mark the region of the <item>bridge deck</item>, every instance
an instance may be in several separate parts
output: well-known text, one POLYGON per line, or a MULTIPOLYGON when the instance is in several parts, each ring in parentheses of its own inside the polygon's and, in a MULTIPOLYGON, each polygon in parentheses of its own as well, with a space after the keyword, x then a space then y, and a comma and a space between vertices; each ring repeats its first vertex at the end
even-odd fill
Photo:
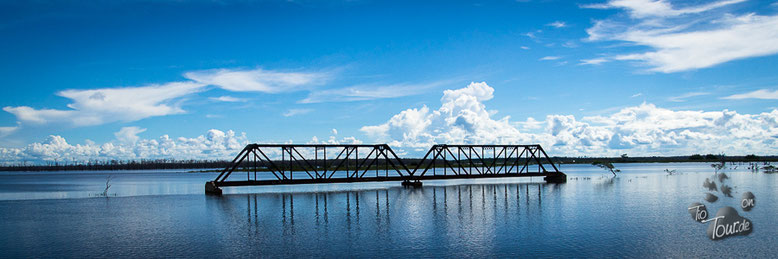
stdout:
POLYGON ((552 173, 524 173, 488 174, 468 175, 464 174, 460 175, 427 175, 420 177, 411 178, 399 176, 392 176, 386 177, 380 176, 376 177, 356 178, 340 178, 318 179, 297 179, 275 180, 262 180, 232 181, 216 182, 216 186, 220 187, 239 186, 283 185, 308 184, 341 183, 368 182, 400 181, 411 180, 438 180, 461 179, 499 178, 504 177, 543 177, 556 175, 556 173, 552 173))

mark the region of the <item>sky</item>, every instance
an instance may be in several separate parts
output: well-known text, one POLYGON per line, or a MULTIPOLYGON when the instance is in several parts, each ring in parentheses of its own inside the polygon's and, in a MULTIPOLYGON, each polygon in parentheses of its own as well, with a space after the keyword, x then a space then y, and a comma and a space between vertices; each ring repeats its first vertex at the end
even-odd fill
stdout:
POLYGON ((696 153, 777 155, 778 143, 778 1, 742 0, 688 1, 617 0, 571 1, 129 1, 0 1, 0 164, 153 159, 231 159, 246 143, 388 143, 403 156, 420 157, 432 144, 541 144, 553 156, 619 156, 688 155, 696 153))

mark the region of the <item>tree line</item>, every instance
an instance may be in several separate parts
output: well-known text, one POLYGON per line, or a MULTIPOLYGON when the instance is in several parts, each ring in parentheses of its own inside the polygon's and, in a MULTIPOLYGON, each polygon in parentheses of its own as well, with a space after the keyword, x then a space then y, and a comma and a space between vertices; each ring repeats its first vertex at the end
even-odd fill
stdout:
MULTIPOLYGON (((33 164, 21 163, 14 165, 8 165, 0 166, 0 171, 61 171, 140 170, 204 170, 219 171, 213 169, 223 169, 231 165, 231 161, 225 160, 190 160, 156 159, 154 160, 113 160, 78 162, 48 162, 44 164, 33 164)), ((550 157, 555 164, 591 164, 596 162, 609 163, 640 163, 695 162, 754 162, 758 161, 769 162, 778 162, 778 156, 758 156, 754 155, 738 156, 732 156, 708 154, 707 155, 695 154, 688 156, 670 156, 632 157, 625 154, 618 157, 550 157)), ((296 163, 273 161, 279 166, 293 170, 302 168, 296 163)), ((417 158, 401 159, 403 163, 412 168, 416 167, 422 160, 417 158)), ((506 163, 514 163, 501 158, 484 158, 489 163, 495 162, 497 166, 506 163)), ((371 168, 383 169, 386 162, 380 159, 371 168)), ((237 170, 246 169, 254 165, 247 161, 238 166, 237 170)), ((438 159, 432 166, 437 167, 447 166, 442 159, 438 159)), ((344 163, 343 166, 355 167, 357 162, 352 160, 348 163, 344 163)), ((333 160, 327 160, 327 166, 330 170, 334 165, 333 160)), ((266 170, 268 165, 260 163, 260 170, 266 170)), ((478 161, 474 161, 474 166, 482 166, 478 161)), ((318 163, 325 164, 320 159, 318 163)), ((534 165, 534 160, 529 162, 534 165)), ((525 162, 522 157, 521 163, 525 162)))

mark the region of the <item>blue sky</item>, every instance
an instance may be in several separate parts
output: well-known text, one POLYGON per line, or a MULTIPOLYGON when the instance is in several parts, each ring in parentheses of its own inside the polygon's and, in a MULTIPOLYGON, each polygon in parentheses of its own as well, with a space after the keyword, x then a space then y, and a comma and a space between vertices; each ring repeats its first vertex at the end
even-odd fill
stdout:
POLYGON ((0 160, 4 162, 61 160, 228 157, 246 142, 386 142, 412 155, 433 143, 527 143, 542 143, 555 155, 684 154, 700 152, 739 154, 776 154, 778 133, 778 10, 777 2, 736 0, 700 1, 603 0, 599 1, 376 2, 372 1, 88 1, 0 2, 0 108, 0 160))

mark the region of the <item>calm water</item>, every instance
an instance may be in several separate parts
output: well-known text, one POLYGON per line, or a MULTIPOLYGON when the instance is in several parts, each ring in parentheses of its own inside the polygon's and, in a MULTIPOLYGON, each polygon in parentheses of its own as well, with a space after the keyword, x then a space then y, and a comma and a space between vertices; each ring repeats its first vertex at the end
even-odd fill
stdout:
POLYGON ((714 174, 709 164, 629 164, 617 165, 623 172, 616 178, 591 165, 566 165, 562 168, 571 180, 564 184, 544 184, 540 178, 482 180, 428 181, 422 189, 403 189, 396 183, 350 184, 246 188, 226 188, 222 197, 203 195, 203 183, 216 177, 212 173, 152 172, 80 172, 0 173, 0 256, 7 257, 334 257, 348 256, 369 257, 482 257, 525 256, 603 257, 774 257, 778 249, 778 228, 776 198, 778 183, 775 174, 753 173, 741 167, 727 171, 734 198, 721 197, 716 203, 706 203, 712 215, 722 206, 737 207, 741 193, 751 191, 756 197, 756 207, 748 212, 738 211, 754 223, 754 231, 748 236, 712 241, 705 235, 706 225, 694 222, 686 210, 692 202, 703 202, 705 191, 701 183, 714 174), (103 191, 107 174, 114 176, 108 197, 91 197, 103 191), (677 169, 678 175, 667 176, 663 169, 677 169))

